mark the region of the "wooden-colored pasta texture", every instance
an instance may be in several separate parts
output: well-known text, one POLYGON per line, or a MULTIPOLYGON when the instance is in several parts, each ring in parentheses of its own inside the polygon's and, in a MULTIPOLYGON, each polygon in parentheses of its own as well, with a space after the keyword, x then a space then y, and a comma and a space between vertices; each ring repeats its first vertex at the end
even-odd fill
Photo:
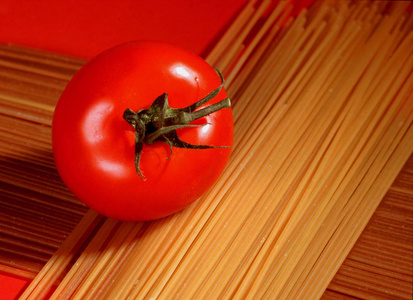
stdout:
MULTIPOLYGON (((0 103, 1 123, 0 172, 2 242, 10 248, 1 247, 0 271, 34 279, 22 294, 20 299, 39 299, 46 295, 52 299, 331 299, 341 296, 412 299, 412 234, 413 229, 412 182, 391 188, 387 207, 394 205, 406 219, 399 222, 404 228, 402 249, 393 255, 403 257, 404 267, 383 272, 371 263, 372 272, 384 277, 393 276, 395 281, 375 281, 379 288, 367 284, 366 290, 356 289, 352 295, 352 278, 362 278, 370 261, 359 253, 349 253, 413 151, 413 18, 408 12, 408 1, 317 1, 296 15, 291 1, 249 1, 206 59, 225 73, 226 89, 232 100, 235 130, 232 156, 228 166, 215 186, 198 201, 178 214, 157 221, 144 223, 121 222, 103 217, 85 207, 64 187, 55 170, 51 153, 50 130, 53 109, 64 86, 84 61, 17 47, 0 46, 0 103), (392 196, 391 191, 406 195, 407 201, 392 196), (399 287, 392 286, 391 282, 400 282, 399 287)), ((378 239, 367 231, 365 244, 378 239)), ((410 162, 405 173, 412 177, 410 162)))

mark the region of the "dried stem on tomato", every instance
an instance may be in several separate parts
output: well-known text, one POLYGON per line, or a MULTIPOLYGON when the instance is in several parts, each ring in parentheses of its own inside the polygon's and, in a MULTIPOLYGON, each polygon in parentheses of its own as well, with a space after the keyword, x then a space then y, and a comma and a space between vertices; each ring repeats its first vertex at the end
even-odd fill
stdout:
POLYGON ((226 98, 214 104, 198 110, 197 109, 218 95, 223 87, 223 78, 221 73, 216 69, 221 81, 221 85, 202 99, 184 108, 170 108, 168 101, 168 94, 165 93, 156 98, 149 108, 140 110, 136 113, 129 108, 124 111, 123 117, 135 130, 135 168, 138 175, 144 180, 146 180, 140 169, 140 161, 142 150, 144 144, 150 145, 157 141, 163 142, 170 146, 171 153, 170 158, 172 155, 172 147, 194 149, 226 148, 229 146, 194 145, 181 140, 178 136, 176 130, 181 128, 198 127, 207 125, 207 123, 199 125, 191 125, 190 123, 198 119, 213 113, 224 108, 231 108, 230 98, 226 98))

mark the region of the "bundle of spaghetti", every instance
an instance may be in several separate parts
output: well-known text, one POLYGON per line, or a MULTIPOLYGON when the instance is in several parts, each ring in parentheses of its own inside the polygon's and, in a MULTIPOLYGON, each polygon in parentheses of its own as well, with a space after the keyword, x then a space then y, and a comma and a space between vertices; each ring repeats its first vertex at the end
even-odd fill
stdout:
POLYGON ((332 299, 336 293, 346 294, 363 299, 384 297, 391 298, 408 299, 412 298, 413 274, 413 245, 412 241, 413 233, 413 178, 409 175, 413 173, 413 156, 411 156, 399 174, 366 227, 332 281, 329 285, 328 290, 322 295, 327 299, 332 299), (393 230, 399 227, 403 230, 393 230))
POLYGON ((68 58, 21 47, 0 45, 0 188, 1 192, 0 203, 0 271, 25 278, 34 278, 66 239, 85 214, 86 208, 65 188, 56 171, 51 153, 51 121, 54 108, 61 93, 71 77, 85 61, 68 58))
MULTIPOLYGON (((312 299, 320 297, 361 233, 386 192, 413 150, 413 18, 406 14, 406 4, 402 2, 317 2, 294 18, 285 19, 292 6, 288 3, 257 2, 253 1, 243 11, 207 59, 223 70, 228 78, 227 89, 233 101, 235 131, 232 157, 220 179, 210 191, 195 203, 178 214, 150 223, 125 223, 105 218, 55 291, 51 299, 111 299, 115 298, 206 299, 312 299)), ((22 297, 35 299, 51 286, 65 271, 62 262, 74 249, 62 249, 53 261, 58 267, 47 266, 22 297)), ((72 241, 81 241, 81 236, 77 230, 72 241)))

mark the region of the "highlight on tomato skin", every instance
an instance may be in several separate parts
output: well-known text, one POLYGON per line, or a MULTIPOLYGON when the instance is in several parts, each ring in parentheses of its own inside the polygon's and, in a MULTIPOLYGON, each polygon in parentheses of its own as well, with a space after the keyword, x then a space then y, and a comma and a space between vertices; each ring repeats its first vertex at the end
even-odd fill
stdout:
POLYGON ((147 41, 136 41, 117 46, 106 51, 91 60, 76 73, 63 92, 54 112, 52 128, 52 139, 53 153, 57 169, 64 183, 85 205, 106 216, 127 221, 142 221, 158 219, 180 211, 206 193, 220 176, 230 157, 233 140, 233 123, 230 102, 226 93, 220 73, 198 56, 181 48, 166 43, 147 41))

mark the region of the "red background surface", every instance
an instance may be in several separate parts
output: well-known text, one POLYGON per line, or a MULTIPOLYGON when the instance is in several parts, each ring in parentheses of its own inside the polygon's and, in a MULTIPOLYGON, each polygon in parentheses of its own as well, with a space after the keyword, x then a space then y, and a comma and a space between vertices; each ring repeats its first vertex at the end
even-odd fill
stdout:
POLYGON ((19 295, 21 291, 29 282, 28 280, 17 278, 11 277, 7 275, 3 274, 0 273, 0 300, 7 300, 16 299, 17 295, 19 295))
POLYGON ((79 57, 90 58, 107 49, 120 43, 140 39, 160 40, 173 43, 199 54, 204 54, 213 44, 216 39, 246 2, 246 0, 219 0, 197 1, 185 0, 171 1, 161 0, 141 1, 125 0, 121 1, 105 0, 55 0, 0 0, 0 43, 11 43, 38 48, 79 57))

